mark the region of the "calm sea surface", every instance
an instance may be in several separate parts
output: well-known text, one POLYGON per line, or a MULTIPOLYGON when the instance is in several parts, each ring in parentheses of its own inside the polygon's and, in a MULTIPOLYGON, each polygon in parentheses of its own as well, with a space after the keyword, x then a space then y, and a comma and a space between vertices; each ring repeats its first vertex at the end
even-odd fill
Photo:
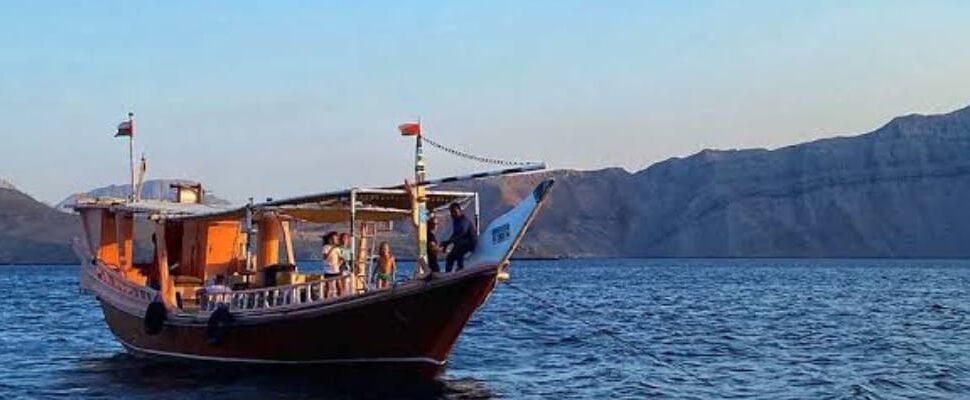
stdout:
POLYGON ((513 265, 511 286, 500 286, 470 323, 456 347, 445 375, 436 382, 413 384, 370 375, 356 382, 336 381, 311 370, 254 369, 193 364, 148 362, 127 356, 105 326, 94 299, 78 295, 76 266, 0 266, 0 398, 164 398, 187 399, 242 398, 667 398, 952 399, 970 396, 970 261, 848 260, 584 260, 580 261, 518 262, 513 265))

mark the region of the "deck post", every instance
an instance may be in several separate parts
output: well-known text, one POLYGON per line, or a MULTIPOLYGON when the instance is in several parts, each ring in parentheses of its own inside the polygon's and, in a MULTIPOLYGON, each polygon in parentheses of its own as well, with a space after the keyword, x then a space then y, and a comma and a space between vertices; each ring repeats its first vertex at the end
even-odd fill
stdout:
POLYGON ((114 212, 115 243, 117 258, 117 266, 122 273, 127 279, 128 272, 126 258, 124 253, 125 247, 124 245, 125 241, 123 222, 123 215, 119 212, 114 212))
POLYGON ((253 214, 252 209, 253 203, 253 199, 251 196, 245 209, 245 219, 244 224, 246 233, 245 254, 246 271, 251 272, 255 270, 253 263, 253 245, 254 241, 253 238, 254 234, 253 223, 253 214))
POLYGON ((118 258, 118 266, 123 271, 126 278, 131 280, 131 272, 133 268, 133 259, 132 255, 133 251, 134 223, 134 216, 123 212, 115 212, 115 233, 118 258))
POLYGON ((292 232, 290 226, 290 222, 288 219, 280 218, 280 225, 282 232, 283 239, 285 247, 286 255, 288 264, 295 265, 295 257, 293 244, 292 237, 292 232))
POLYGON ((167 246, 165 230, 165 220, 156 221, 154 229, 156 252, 156 263, 158 272, 161 300, 169 308, 173 308, 175 304, 174 289, 174 285, 169 276, 169 265, 167 251, 167 246))
POLYGON ((280 227, 277 216, 269 212, 264 212, 259 215, 258 225, 259 233, 259 238, 257 254, 257 266, 261 268, 279 263, 279 249, 280 227))
POLYGON ((357 260, 357 249, 358 245, 356 217, 356 195, 357 189, 353 188, 350 192, 350 223, 350 227, 351 245, 350 249, 351 259, 346 261, 348 264, 348 268, 351 275, 351 281, 347 288, 353 288, 354 291, 359 291, 363 288, 359 286, 359 278, 362 272, 363 271, 359 271, 357 260))
POLYGON ((480 202, 479 193, 476 191, 474 195, 474 215, 476 231, 476 235, 480 235, 481 226, 480 219, 480 202))

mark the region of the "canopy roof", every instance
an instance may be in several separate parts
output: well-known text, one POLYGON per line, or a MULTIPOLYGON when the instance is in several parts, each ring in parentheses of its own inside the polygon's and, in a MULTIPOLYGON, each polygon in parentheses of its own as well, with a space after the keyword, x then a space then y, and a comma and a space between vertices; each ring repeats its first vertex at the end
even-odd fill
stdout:
MULTIPOLYGON (((369 221, 385 221, 406 218, 411 215, 411 201, 409 193, 403 189, 351 189, 339 191, 314 194, 279 200, 272 200, 251 206, 252 213, 272 213, 304 221, 322 223, 338 223, 351 221, 351 197, 355 200, 354 211, 358 220, 369 221)), ((153 218, 181 220, 199 219, 216 220, 241 219, 246 215, 247 207, 228 208, 199 204, 190 204, 151 200, 135 202, 126 202, 122 199, 102 199, 78 201, 74 208, 79 210, 97 208, 143 215, 153 218)), ((438 210, 446 207, 453 202, 466 203, 475 197, 475 192, 427 191, 427 206, 429 210, 438 210)))
POLYGON ((72 207, 76 210, 93 209, 103 209, 120 212, 162 216, 186 216, 212 214, 226 212, 231 208, 195 203, 183 203, 161 200, 140 200, 136 202, 130 202, 124 198, 104 197, 78 199, 72 207))
MULTIPOLYGON (((346 191, 320 194, 267 202, 254 206, 254 211, 271 212, 310 222, 333 223, 350 221, 351 215, 351 195, 356 200, 354 211, 358 220, 375 221, 385 221, 405 218, 411 216, 411 197, 404 189, 357 189, 346 191)), ((454 202, 464 203, 474 198, 477 193, 471 192, 427 191, 427 205, 428 210, 439 210, 454 202)))

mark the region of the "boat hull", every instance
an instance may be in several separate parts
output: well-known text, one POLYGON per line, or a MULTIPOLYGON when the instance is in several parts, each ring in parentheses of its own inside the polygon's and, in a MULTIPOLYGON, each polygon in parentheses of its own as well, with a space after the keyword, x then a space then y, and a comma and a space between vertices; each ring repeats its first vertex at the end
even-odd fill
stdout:
POLYGON ((150 335, 145 332, 143 315, 134 315, 104 299, 100 300, 106 322, 113 333, 131 353, 146 356, 222 362, 268 364, 293 364, 352 369, 364 368, 416 373, 430 378, 442 372, 449 354, 467 322, 492 291, 496 282, 497 267, 483 267, 437 277, 427 282, 412 282, 369 295, 338 302, 254 317, 241 315, 227 327, 222 341, 217 344, 211 342, 207 330, 206 319, 182 315, 169 317, 160 333, 150 335))

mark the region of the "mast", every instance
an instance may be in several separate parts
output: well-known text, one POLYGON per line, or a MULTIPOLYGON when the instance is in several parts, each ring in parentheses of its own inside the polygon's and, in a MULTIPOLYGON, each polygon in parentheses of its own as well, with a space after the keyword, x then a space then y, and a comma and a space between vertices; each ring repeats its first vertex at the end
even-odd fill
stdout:
MULTIPOLYGON (((428 267, 427 246, 427 227, 428 213, 426 203, 426 196, 427 186, 418 186, 415 189, 418 218, 416 241, 418 258, 418 264, 423 271, 419 272, 419 276, 423 276, 427 275, 431 272, 428 267)), ((420 130, 416 136, 415 159, 415 182, 422 182, 426 180, 426 174, 422 138, 420 130)))
POLYGON ((416 228, 417 263, 418 267, 416 274, 420 277, 428 276, 430 272, 427 261, 427 226, 428 214, 426 200, 428 186, 416 184, 426 181, 426 175, 422 136, 419 119, 417 123, 409 123, 399 126, 402 136, 415 136, 414 185, 413 189, 412 212, 413 221, 416 228))
POLYGON ((128 112, 128 120, 130 128, 130 134, 128 135, 129 141, 129 151, 130 173, 130 183, 131 193, 129 201, 133 202, 137 201, 139 195, 136 191, 135 172, 134 147, 134 138, 135 132, 133 116, 133 112, 128 112))

